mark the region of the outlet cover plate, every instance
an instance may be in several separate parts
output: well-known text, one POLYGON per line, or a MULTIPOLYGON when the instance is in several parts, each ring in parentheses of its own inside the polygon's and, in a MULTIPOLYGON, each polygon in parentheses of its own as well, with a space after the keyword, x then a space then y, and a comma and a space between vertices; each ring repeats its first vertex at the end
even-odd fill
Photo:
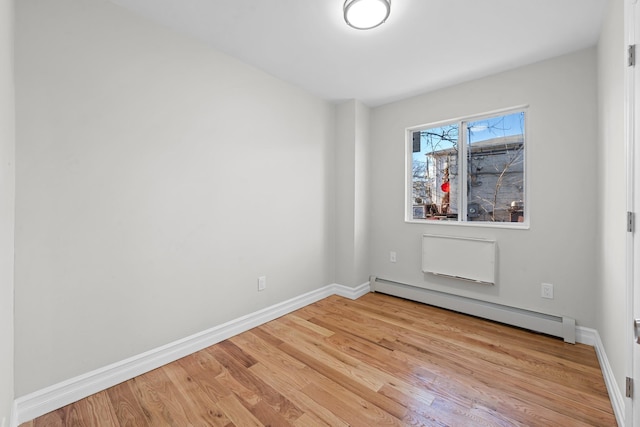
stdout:
POLYGON ((541 297, 547 299, 553 299, 554 295, 553 284, 546 283, 542 283, 541 288, 541 297))

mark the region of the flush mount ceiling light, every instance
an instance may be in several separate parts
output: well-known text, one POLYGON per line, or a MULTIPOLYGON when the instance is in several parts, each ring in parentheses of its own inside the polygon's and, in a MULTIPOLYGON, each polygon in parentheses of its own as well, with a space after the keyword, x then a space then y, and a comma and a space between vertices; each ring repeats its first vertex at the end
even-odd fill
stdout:
POLYGON ((391 0, 346 0, 344 4, 344 18, 347 24, 353 28, 363 30, 375 28, 385 22, 390 13, 390 4, 391 0))

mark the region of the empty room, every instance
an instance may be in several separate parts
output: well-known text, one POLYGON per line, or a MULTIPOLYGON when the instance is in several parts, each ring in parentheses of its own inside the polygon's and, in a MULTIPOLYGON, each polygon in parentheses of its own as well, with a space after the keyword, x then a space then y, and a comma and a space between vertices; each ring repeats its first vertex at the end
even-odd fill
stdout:
POLYGON ((0 427, 83 426, 640 426, 640 338, 640 240, 635 236, 640 184, 635 40, 640 31, 640 9, 632 0, 0 0, 0 427))

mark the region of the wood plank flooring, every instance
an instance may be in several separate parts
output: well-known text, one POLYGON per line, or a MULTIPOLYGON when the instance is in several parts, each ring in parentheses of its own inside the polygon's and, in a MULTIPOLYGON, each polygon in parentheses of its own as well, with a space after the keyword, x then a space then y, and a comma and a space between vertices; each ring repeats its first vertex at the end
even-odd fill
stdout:
POLYGON ((26 423, 22 427, 65 426, 291 426, 302 427, 327 426, 615 426, 616 422, 594 349, 581 344, 571 345, 557 339, 381 294, 370 293, 355 301, 333 296, 177 361, 26 423))

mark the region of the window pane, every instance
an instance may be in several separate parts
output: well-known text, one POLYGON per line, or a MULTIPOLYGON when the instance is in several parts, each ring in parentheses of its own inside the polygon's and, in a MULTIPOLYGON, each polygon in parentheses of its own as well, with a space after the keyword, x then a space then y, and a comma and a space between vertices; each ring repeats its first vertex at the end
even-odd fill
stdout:
POLYGON ((470 122, 466 126, 468 146, 467 151, 467 221, 524 222, 524 111, 470 122))
POLYGON ((458 209, 459 176, 458 165, 458 146, 459 124, 453 124, 440 127, 436 127, 413 132, 412 177, 412 189, 413 219, 457 219, 458 209))

